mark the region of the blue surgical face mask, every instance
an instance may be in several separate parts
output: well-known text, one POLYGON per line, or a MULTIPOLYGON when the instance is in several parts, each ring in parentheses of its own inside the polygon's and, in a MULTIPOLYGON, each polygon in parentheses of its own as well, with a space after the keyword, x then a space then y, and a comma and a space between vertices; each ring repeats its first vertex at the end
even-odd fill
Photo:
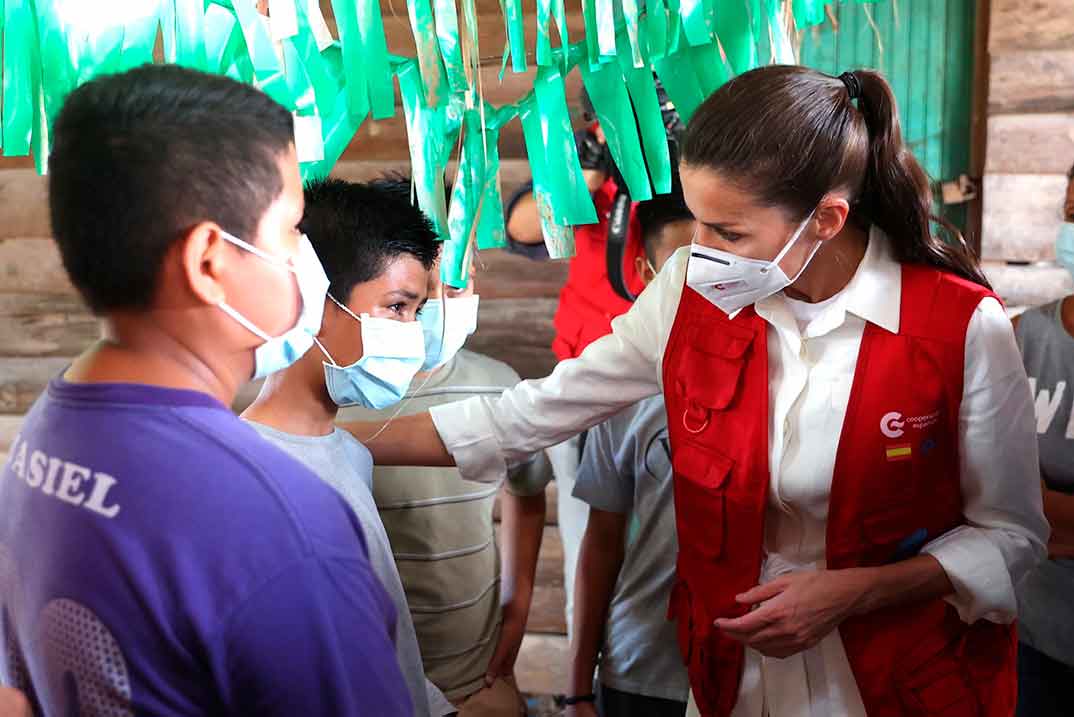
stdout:
POLYGON ((1074 276, 1074 222, 1064 222, 1060 226, 1056 242, 1056 250, 1057 262, 1068 270, 1074 276))
POLYGON ((476 295, 428 300, 418 316, 424 333, 425 357, 422 369, 428 371, 442 366, 451 360, 464 345, 468 337, 476 331, 478 314, 479 297, 476 295))
POLYGON ((301 358, 312 345, 315 337, 320 330, 329 281, 319 260, 307 237, 301 236, 298 253, 289 261, 278 258, 226 232, 221 232, 222 238, 273 265, 294 274, 302 304, 301 311, 295 325, 279 336, 271 337, 223 300, 218 303, 219 308, 249 331, 265 341, 255 351, 254 381, 286 368, 301 358))
POLYGON ((329 361, 324 364, 326 386, 332 400, 339 406, 357 406, 378 410, 389 407, 402 399, 416 374, 421 368, 425 358, 424 340, 421 325, 418 321, 407 322, 371 317, 367 314, 358 317, 348 308, 329 295, 330 299, 342 310, 361 324, 363 355, 358 361, 348 366, 339 366, 322 345, 317 343, 329 361))

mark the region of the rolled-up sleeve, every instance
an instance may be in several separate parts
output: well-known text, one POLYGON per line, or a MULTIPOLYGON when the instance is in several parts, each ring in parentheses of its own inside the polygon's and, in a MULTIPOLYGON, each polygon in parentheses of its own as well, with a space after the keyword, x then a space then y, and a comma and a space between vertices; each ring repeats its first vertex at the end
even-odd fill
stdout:
POLYGON ((609 417, 622 408, 660 392, 662 357, 681 296, 689 254, 686 246, 671 257, 654 282, 639 296, 630 311, 612 321, 612 333, 590 344, 578 358, 562 362, 544 379, 524 381, 496 398, 478 397, 430 409, 436 428, 464 478, 489 483, 505 478, 507 468, 526 460, 535 452, 563 441, 609 417))
POLYGON ((1024 575, 1045 557, 1049 527, 1042 508, 1036 429, 1032 396, 1010 323, 998 301, 987 297, 978 307, 967 329, 964 388, 960 414, 961 487, 963 495, 965 524, 927 544, 923 551, 938 559, 956 590, 948 599, 966 623, 983 619, 1006 624, 1017 618, 1015 587, 1024 575))

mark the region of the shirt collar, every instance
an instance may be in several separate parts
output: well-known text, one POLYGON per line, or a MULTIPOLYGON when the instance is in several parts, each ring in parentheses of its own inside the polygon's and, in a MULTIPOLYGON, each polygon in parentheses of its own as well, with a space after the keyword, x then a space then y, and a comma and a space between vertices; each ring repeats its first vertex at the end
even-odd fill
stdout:
MULTIPOLYGON (((892 333, 898 333, 900 322, 901 290, 901 267, 892 254, 890 240, 881 230, 874 226, 870 230, 868 243, 865 254, 851 280, 838 295, 838 299, 813 323, 821 325, 810 327, 810 334, 824 334, 840 325, 845 321, 845 313, 849 312, 892 333)), ((784 304, 783 291, 756 302, 757 313, 769 323, 777 324, 784 313, 789 319, 789 311, 784 304)))

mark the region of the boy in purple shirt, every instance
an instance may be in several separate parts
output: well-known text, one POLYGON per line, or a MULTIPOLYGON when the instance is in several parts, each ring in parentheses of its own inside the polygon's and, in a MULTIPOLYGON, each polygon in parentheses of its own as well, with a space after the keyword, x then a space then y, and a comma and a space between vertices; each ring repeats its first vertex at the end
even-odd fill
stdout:
POLYGON ((327 281, 308 241, 296 230, 304 205, 289 113, 253 87, 176 67, 149 66, 92 81, 71 93, 55 124, 48 187, 53 228, 66 270, 89 307, 105 321, 105 338, 76 359, 31 409, 0 475, 0 682, 25 692, 36 712, 48 715, 408 715, 411 704, 394 656, 395 611, 370 568, 358 522, 337 493, 233 416, 227 407, 242 383, 286 366, 304 353, 320 326, 327 281))

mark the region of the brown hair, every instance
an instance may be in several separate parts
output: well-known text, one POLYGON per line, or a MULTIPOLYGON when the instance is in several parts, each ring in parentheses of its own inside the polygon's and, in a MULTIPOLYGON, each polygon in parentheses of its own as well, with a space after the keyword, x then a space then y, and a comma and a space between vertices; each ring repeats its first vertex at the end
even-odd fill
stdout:
POLYGON ((682 148, 683 163, 716 170, 755 195, 766 205, 783 207, 796 217, 804 218, 829 191, 846 190, 851 206, 850 220, 865 229, 875 224, 890 238, 897 261, 932 266, 989 287, 976 259, 959 232, 931 215, 932 199, 929 178, 903 142, 895 98, 887 81, 878 73, 861 70, 837 78, 800 66, 769 66, 749 71, 726 83, 701 104, 689 122, 682 148), (955 237, 950 243, 931 235, 931 220, 941 222, 955 237), (853 85, 857 107, 849 92, 853 85))

